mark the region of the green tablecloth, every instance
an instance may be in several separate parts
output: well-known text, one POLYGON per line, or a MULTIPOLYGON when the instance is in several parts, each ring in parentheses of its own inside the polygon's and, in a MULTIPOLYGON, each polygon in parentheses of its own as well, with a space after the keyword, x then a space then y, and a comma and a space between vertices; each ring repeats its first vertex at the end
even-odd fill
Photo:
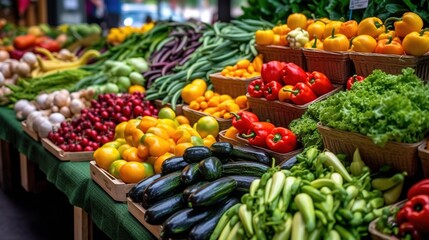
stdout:
POLYGON ((118 239, 122 240, 133 239, 155 239, 146 228, 128 212, 126 203, 119 203, 112 200, 110 196, 91 179, 90 172, 89 162, 66 162, 60 161, 54 156, 44 149, 41 143, 35 141, 22 130, 20 123, 15 117, 15 112, 11 109, 0 107, 0 139, 4 140, 16 147, 19 152, 27 156, 28 159, 38 164, 39 168, 46 174, 47 180, 51 182, 61 191, 67 196, 71 204, 85 210, 91 217, 93 222, 112 239, 118 239))

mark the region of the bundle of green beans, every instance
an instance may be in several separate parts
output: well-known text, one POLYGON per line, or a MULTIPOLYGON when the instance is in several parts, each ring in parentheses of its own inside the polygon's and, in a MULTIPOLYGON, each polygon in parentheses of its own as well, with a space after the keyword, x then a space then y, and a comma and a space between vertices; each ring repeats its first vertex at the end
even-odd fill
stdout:
POLYGON ((90 75, 91 73, 87 71, 80 69, 71 69, 69 70, 59 71, 54 73, 38 77, 26 79, 20 78, 17 85, 7 85, 7 87, 11 89, 12 93, 8 96, 11 102, 14 103, 21 99, 33 100, 39 93, 44 92, 48 93, 63 89, 71 90, 78 81, 83 78, 90 75))
POLYGON ((213 73, 220 72, 225 66, 234 65, 239 59, 247 59, 252 60, 258 53, 254 46, 255 44, 254 34, 258 30, 268 26, 272 28, 273 24, 262 20, 251 20, 246 19, 242 20, 234 20, 230 23, 216 22, 212 26, 208 26, 202 36, 199 40, 202 44, 183 65, 177 66, 174 68, 172 73, 158 78, 154 81, 146 93, 146 99, 151 100, 162 99, 163 103, 171 103, 173 110, 179 102, 181 104, 181 92, 184 86, 193 80, 199 78, 203 79, 208 83, 209 89, 212 88, 209 75, 213 73))
MULTIPOLYGON (((397 191, 388 196, 379 189, 373 187, 379 184, 385 186, 389 183, 384 184, 376 183, 371 178, 369 170, 364 164, 352 167, 355 174, 350 174, 340 159, 342 155, 336 155, 328 151, 320 153, 317 148, 313 147, 307 149, 297 157, 298 164, 289 169, 272 168, 259 179, 253 181, 247 194, 243 195, 241 202, 230 209, 222 216, 212 234, 210 239, 262 239, 285 240, 290 239, 294 240, 311 239, 359 239, 364 236, 368 235, 368 223, 383 214, 385 199, 387 204, 391 197, 398 199, 397 191)), ((382 178, 377 178, 376 181, 387 181, 382 178)), ((356 154, 355 159, 361 156, 356 154)), ((402 187, 400 185, 399 194, 402 187)))

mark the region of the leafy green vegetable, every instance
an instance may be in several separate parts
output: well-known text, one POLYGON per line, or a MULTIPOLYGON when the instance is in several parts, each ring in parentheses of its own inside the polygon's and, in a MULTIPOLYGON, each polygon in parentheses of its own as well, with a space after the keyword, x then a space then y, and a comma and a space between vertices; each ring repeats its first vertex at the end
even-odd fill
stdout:
POLYGON ((422 140, 429 131, 429 87, 422 82, 414 73, 413 69, 407 68, 399 75, 386 74, 380 70, 376 70, 362 82, 354 84, 351 91, 341 92, 334 95, 321 102, 316 103, 311 105, 306 113, 299 119, 291 123, 290 127, 292 131, 296 130, 299 137, 303 142, 304 146, 308 142, 314 141, 316 134, 311 131, 314 130, 314 122, 320 121, 324 125, 333 128, 346 131, 355 132, 368 136, 377 144, 382 145, 388 141, 408 143, 414 143, 422 140))

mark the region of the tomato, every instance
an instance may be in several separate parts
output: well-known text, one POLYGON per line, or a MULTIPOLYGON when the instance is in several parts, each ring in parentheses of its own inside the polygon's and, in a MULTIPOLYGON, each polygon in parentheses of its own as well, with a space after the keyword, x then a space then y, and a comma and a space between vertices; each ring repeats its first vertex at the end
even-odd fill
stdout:
POLYGON ((217 137, 219 132, 219 124, 215 118, 211 116, 204 116, 199 119, 195 125, 195 128, 198 132, 202 138, 204 138, 209 135, 211 134, 212 135, 215 137, 217 137))
POLYGON ((173 120, 176 116, 176 114, 174 110, 169 107, 164 107, 160 109, 158 113, 158 118, 161 119, 171 119, 173 120))
POLYGON ((108 171, 111 164, 113 162, 116 160, 120 159, 120 155, 119 150, 113 147, 107 146, 108 147, 103 147, 99 148, 94 152, 93 156, 98 166, 107 171, 108 171))
POLYGON ((143 164, 139 162, 126 162, 120 169, 120 179, 126 183, 136 183, 146 177, 145 172, 145 168, 143 164))
POLYGON ((120 160, 116 160, 110 165, 109 170, 108 172, 113 176, 118 179, 120 178, 119 171, 120 173, 120 168, 128 161, 121 159, 120 160))
POLYGON ((175 155, 169 152, 166 153, 158 157, 155 161, 153 165, 154 166, 154 170, 156 174, 161 173, 162 165, 163 162, 167 159, 174 156, 175 155))

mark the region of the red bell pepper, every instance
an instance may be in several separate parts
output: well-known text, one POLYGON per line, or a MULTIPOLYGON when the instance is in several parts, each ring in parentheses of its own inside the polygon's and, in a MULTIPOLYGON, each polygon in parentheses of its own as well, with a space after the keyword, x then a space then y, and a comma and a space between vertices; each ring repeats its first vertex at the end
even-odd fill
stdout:
POLYGON ((260 98, 264 96, 264 83, 262 79, 257 79, 250 82, 250 84, 248 86, 248 92, 251 97, 260 98))
POLYGON ((299 82, 305 82, 307 77, 307 73, 299 66, 294 63, 290 62, 285 65, 282 71, 283 78, 283 82, 287 85, 294 85, 299 82))
POLYGON ((412 224, 419 232, 424 233, 429 233, 429 195, 418 195, 408 200, 398 213, 397 218, 398 223, 402 224, 408 222, 412 224))
POLYGON ((416 183, 408 190, 407 197, 408 199, 412 199, 414 196, 421 195, 428 195, 429 197, 429 177, 428 179, 424 179, 416 183))
POLYGON ((231 113, 233 116, 232 121, 232 125, 237 129, 240 134, 245 133, 247 133, 250 128, 252 123, 255 122, 259 122, 259 120, 258 116, 251 112, 247 111, 240 111, 237 113, 231 112, 231 113))
POLYGON ((355 82, 360 82, 364 80, 365 78, 362 76, 356 75, 356 74, 352 76, 347 80, 347 84, 346 86, 347 90, 350 90, 352 86, 355 82))
POLYGON ((405 222, 400 225, 399 228, 398 234, 401 239, 404 239, 406 235, 410 235, 412 240, 420 240, 421 238, 421 237, 418 231, 413 224, 409 222, 405 222))
POLYGON ((247 133, 247 134, 240 135, 244 138, 248 139, 249 144, 261 147, 266 147, 266 139, 267 137, 272 131, 275 127, 272 123, 266 122, 253 122, 250 127, 250 128, 247 133))
POLYGON ((291 96, 291 100, 294 104, 301 105, 308 103, 316 99, 317 99, 317 97, 313 91, 304 83, 302 82, 298 82, 300 83, 295 84, 294 88, 291 90, 286 89, 282 91, 288 91, 292 93, 291 96))
POLYGON ((317 71, 312 71, 309 75, 306 80, 306 83, 317 96, 320 96, 325 94, 333 90, 334 88, 330 81, 328 77, 322 73, 317 71))
POLYGON ((270 101, 272 101, 278 99, 278 93, 282 88, 283 86, 279 82, 273 81, 266 84, 265 84, 263 93, 265 98, 270 101))
POLYGON ((286 153, 295 150, 295 149, 297 145, 297 141, 296 137, 294 133, 288 129, 283 127, 275 127, 267 137, 266 140, 267 147, 271 150, 277 152, 282 153, 286 153))
POLYGON ((272 81, 276 81, 280 83, 282 83, 282 70, 286 63, 285 62, 275 61, 270 61, 268 62, 263 64, 261 70, 261 76, 264 82, 264 83, 268 83, 272 81))

